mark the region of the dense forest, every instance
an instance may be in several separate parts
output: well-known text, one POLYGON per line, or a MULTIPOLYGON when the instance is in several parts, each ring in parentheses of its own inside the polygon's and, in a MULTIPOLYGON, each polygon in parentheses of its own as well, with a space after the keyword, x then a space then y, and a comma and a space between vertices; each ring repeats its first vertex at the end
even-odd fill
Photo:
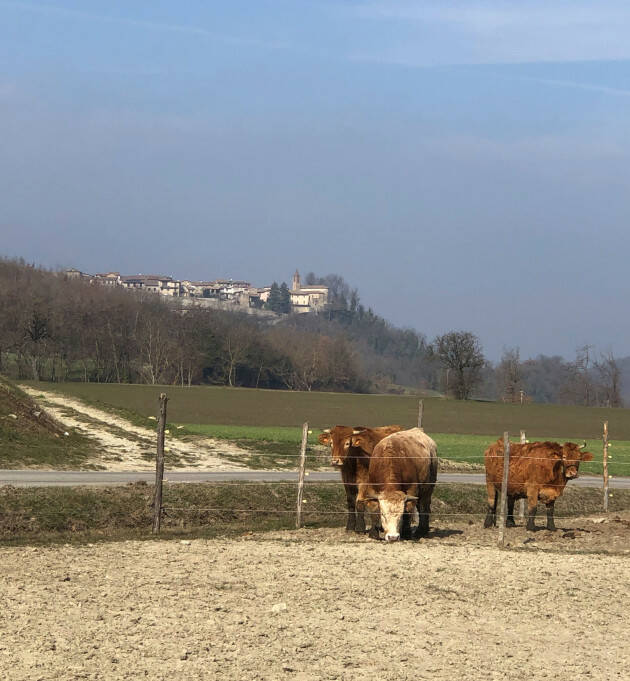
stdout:
POLYGON ((469 332, 453 331, 430 341, 417 330, 396 328, 360 302, 359 292, 337 275, 319 277, 310 272, 305 282, 329 286, 329 304, 321 314, 258 316, 199 307, 181 308, 176 299, 91 284, 15 260, 0 259, 0 372, 16 378, 56 381, 122 382, 189 385, 203 383, 280 389, 373 392, 433 391, 462 399, 477 398, 621 406, 624 373, 630 373, 630 359, 617 360, 611 355, 596 355, 590 345, 579 350, 574 361, 544 355, 521 361, 518 350, 507 350, 496 367, 485 359, 479 339, 469 332))

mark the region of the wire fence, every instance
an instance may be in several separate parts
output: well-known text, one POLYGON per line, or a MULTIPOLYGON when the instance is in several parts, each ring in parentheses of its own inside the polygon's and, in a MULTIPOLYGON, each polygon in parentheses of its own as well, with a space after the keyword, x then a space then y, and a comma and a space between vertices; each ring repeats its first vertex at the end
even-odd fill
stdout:
MULTIPOLYGON (((488 500, 487 519, 499 517, 499 544, 503 546, 506 521, 513 513, 514 501, 527 498, 528 528, 535 513, 532 501, 544 501, 548 510, 548 527, 552 526, 556 498, 560 497, 572 476, 567 474, 567 467, 577 466, 582 458, 580 451, 586 447, 586 440, 576 451, 554 443, 531 443, 526 440, 525 431, 520 431, 520 443, 511 443, 507 432, 495 443, 491 443, 483 455, 458 456, 457 460, 485 464, 488 500)), ((296 515, 296 527, 301 527, 303 515, 311 513, 321 516, 355 516, 355 521, 364 510, 351 508, 357 503, 368 506, 366 494, 382 493, 384 478, 365 479, 365 465, 371 471, 373 460, 372 453, 352 446, 352 434, 347 434, 344 426, 339 438, 329 433, 327 445, 331 447, 330 457, 320 453, 307 452, 308 434, 308 421, 303 426, 300 452, 275 455, 275 459, 293 460, 299 458, 296 509, 238 508, 230 509, 235 513, 277 514, 296 515), (307 461, 327 461, 346 470, 341 481, 314 481, 310 483, 325 487, 344 485, 349 510, 305 509, 306 465, 307 461)), ((162 477, 160 473, 160 438, 163 443, 163 435, 158 427, 158 457, 156 481, 154 531, 159 530, 161 512, 205 513, 225 511, 224 507, 194 507, 161 505, 162 477)), ((423 489, 462 484, 452 481, 437 481, 417 472, 414 478, 406 481, 401 478, 401 471, 397 471, 392 482, 393 489, 408 493, 410 489, 419 496, 423 489)), ((607 421, 604 425, 603 455, 604 510, 608 510, 609 490, 608 461, 612 458, 609 453, 608 426, 607 421)), ((437 458, 437 453, 421 448, 398 455, 379 457, 379 461, 437 458)), ((435 512, 432 517, 479 517, 483 512, 435 512)), ((421 400, 419 406, 418 427, 422 430, 423 404, 421 400)), ((416 516, 431 515, 417 503, 416 516)), ((281 485, 295 485, 294 481, 283 481, 281 485)), ((525 516, 525 506, 521 505, 521 516, 525 516)))
MULTIPOLYGON (((299 480, 220 480, 212 483, 215 488, 240 489, 267 489, 279 498, 275 500, 279 507, 270 508, 264 498, 252 496, 252 504, 248 503, 247 497, 234 493, 227 498, 201 499, 195 504, 179 503, 185 498, 172 495, 168 486, 165 498, 161 496, 164 477, 163 447, 166 418, 166 395, 164 401, 158 432, 158 451, 155 486, 151 500, 137 508, 138 515, 145 519, 153 508, 153 532, 159 532, 161 517, 190 516, 237 514, 246 516, 263 515, 297 519, 297 526, 301 526, 302 518, 328 518, 335 521, 354 514, 358 517, 364 512, 345 508, 344 495, 336 493, 343 488, 354 493, 365 491, 379 481, 360 478, 345 481, 340 478, 334 480, 308 479, 314 471, 306 471, 306 462, 325 462, 331 465, 331 452, 307 451, 308 423, 303 424, 301 451, 277 454, 264 452, 255 453, 259 459, 295 461, 299 480), (322 490, 333 490, 335 495, 322 496, 322 490), (335 504, 339 504, 339 508, 330 508, 335 504)), ((414 485, 418 489, 434 488, 454 497, 446 500, 433 496, 434 510, 430 512, 415 508, 413 517, 449 521, 468 519, 470 523, 488 515, 487 494, 482 483, 476 482, 476 492, 469 491, 462 494, 461 485, 471 485, 469 481, 444 480, 439 478, 435 482, 417 479, 397 481, 400 486, 414 485), (457 490, 459 496, 451 494, 451 490, 457 490)), ((563 460, 557 450, 552 457, 533 454, 521 455, 517 443, 508 443, 506 433, 504 450, 484 456, 480 454, 458 455, 448 463, 478 463, 480 471, 488 459, 501 473, 507 464, 509 472, 511 462, 543 462, 555 464, 563 460), (511 447, 516 449, 510 462, 511 447)), ((55 511, 44 511, 34 508, 3 509, 5 517, 29 521, 54 517, 87 522, 91 516, 89 510, 66 508, 55 511)), ((552 478, 541 480, 541 487, 558 490, 561 494, 567 484, 567 479, 559 480, 552 478)), ((349 453, 340 458, 351 464, 355 461, 365 464, 371 459, 368 453, 357 455, 349 453)), ((563 508, 555 520, 571 520, 584 515, 584 507, 573 513, 563 508)), ((504 486, 500 480, 491 478, 490 482, 506 496, 510 481, 504 486)), ((603 464, 612 458, 608 453, 608 442, 604 440, 603 464)), ((522 489, 513 491, 513 498, 521 499, 527 494, 522 489)), ((615 461, 616 466, 630 467, 630 461, 615 461)), ((409 459, 408 455, 386 457, 391 460, 409 459)), ((606 501, 614 495, 605 488, 606 501)), ((569 455, 563 463, 568 464, 575 460, 569 455)), ((526 445, 522 432, 520 446, 526 445)), ((365 517, 377 516, 368 510, 365 517)), ((605 470, 605 486, 610 478, 605 470)), ((505 512, 499 523, 505 523, 505 512)), ((491 511, 499 513, 499 505, 491 511)), ((367 500, 359 498, 360 506, 367 500)), ((528 443, 530 448, 534 448, 536 443, 528 443)), ((592 512, 602 512, 598 509, 592 508, 592 512)))

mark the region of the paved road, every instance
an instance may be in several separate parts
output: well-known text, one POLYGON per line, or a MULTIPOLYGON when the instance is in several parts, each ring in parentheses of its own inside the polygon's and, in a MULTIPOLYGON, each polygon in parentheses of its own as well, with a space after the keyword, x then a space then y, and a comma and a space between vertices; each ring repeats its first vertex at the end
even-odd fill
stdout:
MULTIPOLYGON (((0 470, 0 486, 11 485, 22 487, 50 486, 117 485, 140 481, 153 482, 156 475, 152 472, 52 471, 18 470, 0 470)), ((271 481, 297 481, 297 473, 292 471, 281 472, 267 471, 209 472, 198 471, 189 472, 166 471, 165 480, 172 482, 209 482, 242 481, 264 482, 271 481)), ((472 484, 484 484, 485 478, 484 473, 441 473, 437 482, 472 484)), ((307 482, 340 481, 339 473, 332 471, 307 473, 307 482)), ((573 486, 592 487, 602 487, 602 478, 597 476, 583 476, 569 483, 573 486)), ((611 488, 619 488, 630 489, 630 478, 615 478, 610 481, 611 488)))

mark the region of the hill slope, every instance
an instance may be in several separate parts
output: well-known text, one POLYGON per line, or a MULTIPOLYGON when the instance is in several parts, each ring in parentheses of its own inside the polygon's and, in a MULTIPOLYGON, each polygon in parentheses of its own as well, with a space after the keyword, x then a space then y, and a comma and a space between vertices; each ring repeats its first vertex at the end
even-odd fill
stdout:
POLYGON ((93 446, 89 439, 75 433, 65 434, 64 428, 38 407, 34 401, 4 378, 0 376, 0 468, 43 468, 66 469, 78 466, 89 457, 93 446))

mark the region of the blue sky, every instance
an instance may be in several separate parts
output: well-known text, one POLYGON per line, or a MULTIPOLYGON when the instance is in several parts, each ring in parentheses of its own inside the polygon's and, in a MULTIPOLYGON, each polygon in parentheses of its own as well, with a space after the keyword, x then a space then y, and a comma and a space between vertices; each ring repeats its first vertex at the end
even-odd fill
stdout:
POLYGON ((630 134, 630 9, 623 2, 456 2, 280 0, 213 2, 26 2, 0 0, 0 155, 2 252, 52 267, 75 266, 85 270, 158 271, 177 276, 246 278, 259 285, 290 278, 293 270, 340 273, 361 291, 363 301, 396 324, 415 327, 430 336, 452 329, 470 329, 479 335, 489 356, 497 359, 503 347, 520 346, 522 355, 559 353, 568 357, 587 342, 620 355, 630 354, 626 264, 630 243, 630 134))

